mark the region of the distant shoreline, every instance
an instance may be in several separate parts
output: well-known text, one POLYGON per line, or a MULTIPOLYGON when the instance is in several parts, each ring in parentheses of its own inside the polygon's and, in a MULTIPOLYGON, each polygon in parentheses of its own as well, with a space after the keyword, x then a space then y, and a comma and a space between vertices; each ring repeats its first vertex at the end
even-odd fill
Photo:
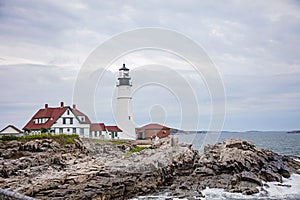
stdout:
POLYGON ((229 133, 240 133, 244 134, 251 133, 300 133, 300 129, 299 131, 257 131, 253 130, 249 131, 219 131, 221 132, 215 131, 202 131, 204 130, 198 131, 181 131, 183 130, 176 132, 171 132, 171 135, 188 134, 199 134, 216 133, 226 134, 229 133))
POLYGON ((290 134, 293 134, 300 133, 300 130, 296 130, 294 131, 289 131, 286 133, 290 134))

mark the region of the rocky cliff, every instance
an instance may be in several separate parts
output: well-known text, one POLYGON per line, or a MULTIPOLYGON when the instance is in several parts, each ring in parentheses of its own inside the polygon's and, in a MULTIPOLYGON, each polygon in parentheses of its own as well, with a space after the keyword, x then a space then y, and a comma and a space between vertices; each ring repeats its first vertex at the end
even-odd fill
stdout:
POLYGON ((163 185, 172 180, 173 176, 178 173, 182 173, 180 169, 186 169, 191 171, 196 153, 190 146, 171 145, 171 140, 163 140, 153 145, 148 149, 128 156, 128 151, 134 147, 131 143, 118 144, 107 142, 86 141, 76 140, 74 144, 64 145, 58 143, 52 140, 46 139, 26 142, 14 141, 0 143, 0 187, 33 197, 40 199, 116 199, 129 198, 141 194, 145 194, 156 191, 159 186, 163 185))
POLYGON ((250 194, 257 193, 261 190, 264 183, 272 181, 282 182, 282 177, 289 178, 292 173, 299 173, 300 163, 290 157, 277 154, 269 150, 258 148, 253 143, 237 139, 232 139, 213 145, 209 145, 204 148, 204 153, 197 155, 194 165, 194 170, 192 174, 188 176, 177 176, 171 188, 173 194, 179 194, 187 196, 191 196, 191 191, 193 191, 194 195, 201 195, 201 191, 207 187, 212 188, 222 188, 229 192, 238 192, 249 195, 250 194))
POLYGON ((0 142, 0 188, 18 192, 39 199, 127 199, 134 196, 159 192, 162 185, 175 196, 196 197, 202 196, 201 192, 205 187, 218 188, 223 188, 231 192, 242 192, 249 195, 258 191, 257 187, 268 181, 281 181, 283 177, 289 177, 291 173, 297 173, 300 164, 288 157, 279 155, 270 151, 258 148, 252 143, 240 140, 231 140, 205 147, 204 153, 200 154, 189 145, 179 144, 170 139, 161 140, 151 145, 146 149, 132 154, 128 154, 136 144, 128 142, 123 143, 101 142, 75 139, 73 144, 62 144, 50 139, 23 142, 19 141, 0 142))

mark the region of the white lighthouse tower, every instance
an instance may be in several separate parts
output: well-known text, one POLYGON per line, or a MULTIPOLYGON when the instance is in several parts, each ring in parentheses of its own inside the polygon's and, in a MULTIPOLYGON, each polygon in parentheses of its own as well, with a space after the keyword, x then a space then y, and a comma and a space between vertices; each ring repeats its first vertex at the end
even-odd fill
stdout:
POLYGON ((117 126, 123 131, 122 135, 122 137, 120 133, 120 139, 129 139, 134 140, 136 139, 135 126, 133 121, 132 112, 132 107, 131 86, 132 88, 131 78, 129 74, 129 70, 123 63, 123 67, 119 69, 119 75, 117 85, 118 90, 117 97, 116 119, 117 126))

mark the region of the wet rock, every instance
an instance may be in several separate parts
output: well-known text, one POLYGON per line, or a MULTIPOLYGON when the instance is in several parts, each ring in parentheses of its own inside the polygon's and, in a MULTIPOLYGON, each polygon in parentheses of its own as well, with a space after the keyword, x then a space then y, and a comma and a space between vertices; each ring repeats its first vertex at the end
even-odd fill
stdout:
POLYGON ((246 188, 242 190, 242 193, 246 195, 251 195, 259 192, 259 191, 256 187, 252 187, 250 188, 246 188))
POLYGON ((254 183, 260 186, 262 186, 262 182, 253 172, 243 171, 240 176, 240 177, 242 181, 246 181, 254 183))
MULTIPOLYGON (((298 162, 286 156, 279 155, 269 150, 262 149, 255 146, 253 143, 237 139, 232 139, 213 145, 207 145, 204 149, 204 153, 199 155, 199 158, 195 160, 194 167, 195 169, 190 177, 181 177, 176 179, 181 181, 185 179, 184 183, 177 183, 181 185, 188 183, 192 185, 196 185, 203 189, 207 187, 214 188, 223 188, 228 191, 233 192, 239 192, 245 194, 252 194, 260 191, 256 187, 261 186, 263 181, 275 181, 282 182, 282 177, 290 177, 290 173, 296 173, 300 166, 298 162)), ((172 186, 172 190, 176 191, 179 187, 172 186)))

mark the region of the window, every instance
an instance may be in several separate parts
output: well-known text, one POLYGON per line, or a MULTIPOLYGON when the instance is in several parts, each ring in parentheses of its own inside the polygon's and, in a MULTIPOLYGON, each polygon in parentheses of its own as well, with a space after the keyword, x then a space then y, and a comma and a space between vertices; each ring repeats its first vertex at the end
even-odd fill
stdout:
POLYGON ((68 127, 67 132, 70 132, 70 129, 68 127))
POLYGON ((73 133, 76 133, 76 128, 73 128, 73 133))
POLYGON ((59 133, 63 133, 63 128, 59 128, 59 133))
MULTIPOLYGON (((140 139, 144 140, 146 137, 145 136, 145 132, 138 132, 138 139, 140 139)), ((151 138, 152 140, 152 137, 151 138)))
POLYGON ((67 115, 70 115, 70 110, 67 110, 67 115))
POLYGON ((62 118, 63 122, 63 124, 66 124, 66 118, 62 118))
POLYGON ((46 123, 48 119, 49 118, 43 118, 43 123, 46 123))
POLYGON ((97 131, 94 131, 94 137, 97 137, 97 131))
POLYGON ((73 124, 73 118, 70 118, 70 124, 73 124))
POLYGON ((84 135, 84 128, 80 128, 80 135, 84 135))
POLYGON ((89 137, 92 138, 92 132, 90 130, 89 137))

